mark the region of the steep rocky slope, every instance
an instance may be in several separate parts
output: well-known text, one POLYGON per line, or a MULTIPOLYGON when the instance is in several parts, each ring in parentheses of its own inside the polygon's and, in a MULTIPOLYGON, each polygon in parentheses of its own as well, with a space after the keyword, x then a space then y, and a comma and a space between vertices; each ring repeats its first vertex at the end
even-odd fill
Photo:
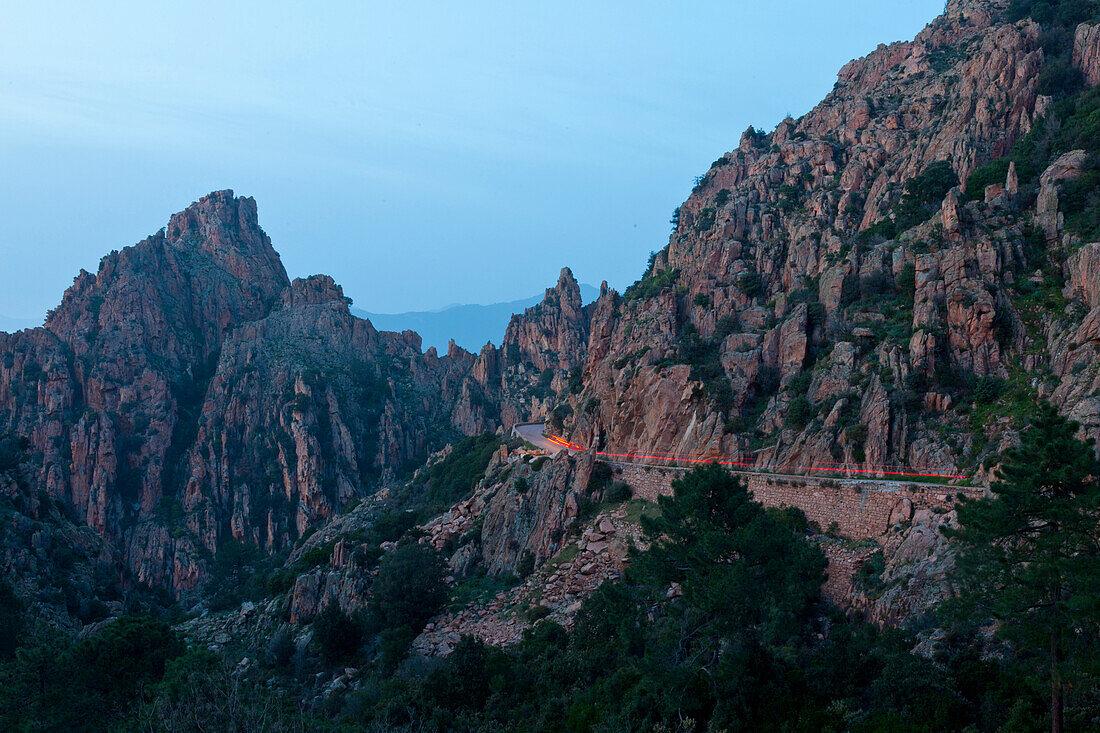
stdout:
POLYGON ((183 592, 204 578, 211 556, 227 541, 256 545, 271 553, 286 548, 306 529, 331 517, 341 507, 455 434, 495 427, 498 411, 472 373, 477 358, 457 348, 444 357, 421 353, 419 336, 377 332, 368 322, 351 316, 339 287, 330 278, 318 276, 290 283, 269 240, 258 226, 255 201, 224 191, 213 193, 171 218, 166 229, 138 244, 104 258, 96 275, 82 271, 43 327, 0 336, 0 424, 5 432, 28 438, 39 484, 122 554, 127 568, 142 582, 183 592))
MULTIPOLYGON (((843 68, 834 92, 802 119, 783 121, 770 135, 748 130, 737 149, 718 159, 674 216, 675 230, 642 279, 622 295, 607 291, 592 308, 581 392, 558 397, 573 442, 637 452, 732 456, 761 466, 840 465, 873 470, 898 465, 974 473, 1014 427, 988 420, 987 402, 1051 394, 1094 435, 1100 428, 1085 377, 1065 374, 1073 348, 1089 342, 1087 327, 1088 294, 1095 289, 1091 246, 1082 248, 1058 212, 1057 188, 1090 168, 1085 153, 1068 154, 1022 188, 1014 168, 987 192, 965 190, 965 181, 982 163, 1005 154, 1050 111, 1055 100, 1037 91, 1044 64, 1044 29, 1031 20, 1004 21, 1005 2, 956 0, 913 41, 885 46, 843 68), (1060 290, 1064 279, 1069 310, 1033 311, 1034 290, 1060 290), (1049 272, 1036 249, 1036 227, 1065 266, 1049 272)), ((1095 47, 1087 23, 1076 33, 1079 64, 1088 73, 1095 47)))
MULTIPOLYGON (((585 307, 568 268, 542 302, 513 317, 500 347, 422 351, 418 335, 380 332, 351 313, 338 285, 326 275, 291 281, 258 223, 255 202, 223 190, 199 200, 149 239, 104 258, 97 274, 82 272, 42 328, 0 335, 0 430, 29 441, 23 475, 96 537, 102 557, 118 557, 121 577, 185 596, 201 587, 228 549, 250 548, 285 565, 275 611, 303 623, 334 597, 349 611, 366 604, 379 538, 375 519, 428 485, 400 479, 451 440, 539 418, 579 445, 637 453, 725 456, 764 468, 817 466, 874 476, 892 467, 931 468, 985 483, 1001 449, 1014 440, 1028 403, 1046 396, 1100 437, 1096 344, 1100 338, 1100 245, 1097 225, 1097 95, 1076 86, 1098 85, 1099 23, 1056 27, 1013 15, 1008 0, 949 0, 944 12, 912 41, 884 46, 842 68, 835 89, 803 118, 783 120, 771 134, 748 129, 736 149, 718 158, 674 216, 675 230, 637 283, 621 294, 603 285, 598 301, 585 307)), ((556 584, 554 614, 573 604, 586 565, 592 578, 612 577, 622 568, 625 544, 606 561, 545 565, 589 533, 627 537, 636 525, 613 511, 593 517, 592 456, 560 457, 542 470, 504 452, 455 504, 422 525, 460 583, 478 571, 505 578, 522 569, 535 598, 539 583, 556 584)), ((845 588, 837 597, 879 621, 894 622, 927 608, 942 594, 943 528, 953 520, 946 501, 936 511, 914 507, 872 546, 838 547, 849 575, 883 551, 882 586, 845 588)))

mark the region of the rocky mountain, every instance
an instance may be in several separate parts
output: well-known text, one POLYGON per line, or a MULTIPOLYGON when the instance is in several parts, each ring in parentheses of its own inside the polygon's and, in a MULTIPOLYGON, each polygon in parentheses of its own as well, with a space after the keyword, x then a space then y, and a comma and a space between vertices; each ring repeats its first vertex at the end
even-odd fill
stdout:
MULTIPOLYGON (((667 490, 668 478, 605 468, 591 453, 532 461, 513 445, 461 474, 461 496, 436 495, 436 474, 462 457, 436 451, 462 436, 504 432, 519 421, 544 420, 573 443, 607 452, 720 457, 768 469, 826 467, 838 477, 883 477, 893 466, 966 476, 969 486, 907 495, 856 486, 755 485, 778 504, 805 502, 830 560, 830 598, 885 624, 919 614, 943 596, 944 528, 952 526, 955 493, 981 492, 1003 449, 1015 441, 1027 406, 1044 396, 1100 437, 1096 343, 1100 336, 1100 205, 1097 198, 1100 25, 1023 15, 1008 0, 950 0, 942 14, 913 40, 882 47, 842 68, 834 91, 802 118, 784 120, 770 133, 747 129, 736 148, 718 158, 674 216, 675 230, 638 282, 621 294, 604 284, 590 305, 567 267, 541 300, 510 319, 499 349, 490 343, 474 355, 452 343, 442 356, 412 332, 389 333, 354 315, 335 280, 319 275, 290 282, 249 198, 214 192, 170 219, 166 230, 104 259, 96 275, 82 271, 43 327, 0 336, 0 425, 28 443, 20 475, 118 558, 119 583, 167 589, 177 598, 199 598, 222 557, 246 548, 281 567, 280 581, 262 613, 224 621, 303 624, 334 599, 348 612, 366 606, 379 554, 414 524, 447 559, 450 578, 525 576, 525 596, 500 596, 498 608, 454 611, 417 641, 423 649, 443 650, 461 629, 486 628, 485 638, 512 640, 528 621, 489 621, 517 604, 540 605, 566 622, 582 595, 622 571, 646 501, 667 490), (887 590, 871 595, 850 579, 877 554, 887 590), (862 525, 846 514, 873 505, 877 514, 862 525)), ((206 619, 193 623, 196 638, 225 631, 206 619)))
POLYGON ((117 548, 136 581, 182 593, 204 578, 212 556, 227 542, 245 543, 272 552, 288 546, 302 533, 456 433, 493 429, 498 415, 471 374, 476 358, 456 348, 446 356, 421 352, 418 335, 377 332, 368 321, 353 317, 338 285, 324 275, 290 282, 269 239, 258 226, 255 201, 224 191, 211 194, 170 219, 167 228, 140 243, 104 257, 97 274, 81 271, 43 327, 0 336, 0 422, 5 432, 28 439, 35 477, 46 493, 117 548))
MULTIPOLYGON (((795 465, 912 466, 982 473, 982 464, 1012 432, 1005 420, 987 420, 989 402, 1000 401, 1001 416, 1011 416, 1013 403, 1049 394, 1092 435, 1100 434, 1100 419, 1090 398, 1094 365, 1080 351, 1090 340, 1091 247, 1058 211, 1057 190, 1095 166, 1094 151, 1074 150, 1070 140, 1049 144, 1056 128, 1069 123, 1043 85, 1049 30, 1028 18, 1006 22, 1006 2, 955 1, 914 40, 883 47, 841 69, 835 89, 804 118, 783 120, 771 134, 747 130, 736 149, 717 159, 676 214, 676 230, 640 281, 621 295, 608 291, 594 304, 583 362, 583 389, 570 397, 566 431, 574 442, 639 452, 723 455, 764 467, 795 465), (967 180, 985 164, 1022 147, 1047 146, 1025 181, 1014 165, 984 190, 968 190, 967 180), (1053 248, 1061 267, 1045 267, 1035 249, 1053 248), (1033 307, 1040 290, 1059 305, 1040 312, 1033 307)), ((1089 26, 1084 24, 1073 35, 1073 56, 1086 78, 1097 49, 1089 26)))

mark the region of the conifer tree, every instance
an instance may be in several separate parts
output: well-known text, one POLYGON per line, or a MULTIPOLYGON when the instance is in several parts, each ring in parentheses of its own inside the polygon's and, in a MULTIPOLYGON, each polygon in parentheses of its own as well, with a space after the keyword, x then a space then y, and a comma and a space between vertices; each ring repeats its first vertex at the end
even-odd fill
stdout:
POLYGON ((1079 425, 1062 417, 1051 404, 1041 404, 1029 428, 1022 434, 1020 447, 1008 450, 991 489, 992 497, 964 502, 959 507, 960 530, 952 533, 961 545, 955 576, 961 591, 957 605, 974 619, 994 621, 998 634, 1021 649, 1041 654, 1049 663, 1051 727, 1057 733, 1062 730, 1066 674, 1089 657, 1089 649, 1095 651, 1100 611, 1100 532, 1098 528, 1100 501, 1100 468, 1092 444, 1075 438, 1079 425))

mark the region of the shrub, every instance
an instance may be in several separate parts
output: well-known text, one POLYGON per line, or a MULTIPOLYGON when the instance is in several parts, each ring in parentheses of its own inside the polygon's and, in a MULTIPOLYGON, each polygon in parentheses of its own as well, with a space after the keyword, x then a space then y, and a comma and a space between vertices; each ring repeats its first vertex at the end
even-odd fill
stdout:
POLYGON ((313 639, 318 645, 322 659, 328 664, 336 664, 350 660, 356 656, 363 642, 363 630, 362 625, 342 611, 336 601, 330 601, 322 610, 313 621, 313 639))
POLYGON ((731 334, 739 332, 741 327, 739 320, 736 314, 731 313, 723 316, 717 322, 714 334, 714 340, 720 342, 731 334))
POLYGON ((20 642, 24 623, 23 616, 24 606, 21 600, 16 596, 11 587, 6 581, 0 581, 0 660, 7 659, 14 655, 16 649, 20 642))
POLYGON ((701 339, 694 325, 689 322, 684 324, 678 345, 679 358, 681 362, 691 366, 691 378, 703 383, 705 392, 720 412, 727 412, 733 407, 734 397, 732 387, 720 360, 720 339, 716 338, 706 341, 701 339))
POLYGON ((859 284, 860 293, 865 296, 881 295, 892 294, 895 290, 895 286, 893 281, 889 274, 883 270, 877 270, 872 273, 861 278, 859 284))
POLYGON ((694 223, 693 227, 696 233, 701 233, 710 229, 714 226, 716 215, 716 210, 712 207, 704 207, 699 212, 694 223))
POLYGON ((556 406, 550 413, 550 424, 552 429, 557 433, 561 433, 564 428, 564 420, 574 412, 568 404, 563 403, 556 406))
POLYGON ((853 457, 858 462, 862 462, 866 460, 865 449, 865 445, 868 435, 868 425, 861 423, 846 429, 846 437, 848 444, 852 446, 853 457))
POLYGON ((742 292, 747 298, 752 299, 760 297, 764 294, 764 285, 763 280, 759 273, 755 272, 747 272, 742 275, 739 281, 739 286, 742 292))
POLYGON ((554 374, 553 369, 547 368, 540 372, 539 378, 534 390, 539 395, 545 397, 552 394, 552 385, 554 374))
POLYGON ((761 366, 758 372, 755 382, 758 398, 768 398, 775 394, 779 387, 780 381, 780 374, 777 368, 770 366, 761 366))
POLYGON ((0 436, 0 472, 11 470, 17 466, 22 460, 29 447, 29 442, 27 438, 6 435, 0 436))
POLYGON ((805 395, 798 395, 792 401, 788 409, 787 415, 787 419, 789 426, 796 430, 803 430, 815 414, 813 407, 805 395))
POLYGON ((993 184, 1002 184, 1006 183, 1010 162, 1009 158, 999 158, 975 169, 968 177, 966 183, 966 199, 971 200, 979 200, 983 198, 986 187, 993 184))
POLYGON ((897 286, 899 291, 908 299, 912 299, 915 295, 916 279, 914 263, 906 262, 902 267, 897 279, 897 286))
POLYGON ((992 377, 978 377, 973 380, 971 389, 975 403, 984 405, 993 403, 1000 397, 1004 390, 1005 386, 1003 380, 992 377))
POLYGON ((541 605, 534 605, 525 612, 525 617, 529 623, 534 623, 550 615, 552 610, 549 607, 541 605))
POLYGON ((855 585, 865 592, 873 593, 879 590, 883 586, 881 576, 885 569, 885 562, 883 554, 880 549, 874 553, 860 566, 855 579, 855 585))
POLYGON ((612 503, 620 503, 628 500, 633 497, 633 493, 631 487, 623 481, 614 481, 608 487, 604 494, 605 501, 612 503))
POLYGON ((608 485, 613 475, 613 471, 610 465, 602 462, 597 462, 593 464, 585 491, 590 494, 596 493, 608 485))
POLYGON ((906 182, 902 197, 891 209, 892 216, 880 220, 857 236, 857 243, 867 244, 879 238, 886 240, 895 238, 898 234, 922 223, 932 216, 950 189, 958 184, 958 179, 950 162, 945 160, 932 163, 923 171, 906 182))
POLYGON ((440 609, 446 599, 445 566, 439 554, 429 545, 407 541, 382 558, 372 589, 374 610, 385 627, 395 628, 405 626, 419 628, 440 609))
POLYGON ((576 394, 581 392, 583 388, 583 372, 581 366, 576 366, 569 370, 568 379, 568 388, 571 393, 576 394))
POLYGON ((524 550, 516 563, 515 574, 521 579, 525 579, 533 573, 535 564, 535 556, 530 550, 524 550))
POLYGON ((674 288, 677 283, 680 274, 678 269, 664 270, 654 273, 648 271, 643 277, 627 288, 623 295, 625 300, 644 299, 658 296, 663 290, 674 288))
POLYGON ((529 489, 528 483, 526 478, 521 476, 515 479, 513 486, 516 491, 521 494, 525 493, 529 489))
POLYGON ((287 630, 283 629, 276 633, 268 645, 266 657, 269 664, 274 667, 282 668, 287 666, 290 662, 296 650, 292 635, 287 630))
POLYGON ((184 644, 165 623, 142 616, 126 616, 111 622, 98 634, 76 644, 61 663, 69 669, 59 675, 61 683, 83 698, 81 715, 87 715, 89 720, 97 718, 95 728, 110 714, 129 707, 149 682, 159 680, 164 673, 166 663, 184 653, 184 644))

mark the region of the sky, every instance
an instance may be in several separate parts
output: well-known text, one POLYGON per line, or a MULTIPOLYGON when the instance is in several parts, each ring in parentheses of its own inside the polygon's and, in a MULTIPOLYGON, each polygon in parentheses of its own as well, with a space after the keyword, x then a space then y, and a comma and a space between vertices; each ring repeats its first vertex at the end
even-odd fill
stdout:
POLYGON ((770 130, 785 116, 804 114, 831 89, 840 66, 886 42, 911 38, 943 8, 943 0, 820 0, 633 2, 351 2, 167 2, 11 0, 0 6, 0 316, 35 320, 56 304, 80 268, 95 271, 103 254, 137 242, 166 225, 169 216, 213 189, 256 197, 260 220, 292 277, 331 273, 360 308, 385 313, 520 299, 553 285, 562 266, 570 266, 580 281, 623 288, 639 277, 649 252, 667 243, 670 214, 713 160, 734 147, 748 125, 770 130))

